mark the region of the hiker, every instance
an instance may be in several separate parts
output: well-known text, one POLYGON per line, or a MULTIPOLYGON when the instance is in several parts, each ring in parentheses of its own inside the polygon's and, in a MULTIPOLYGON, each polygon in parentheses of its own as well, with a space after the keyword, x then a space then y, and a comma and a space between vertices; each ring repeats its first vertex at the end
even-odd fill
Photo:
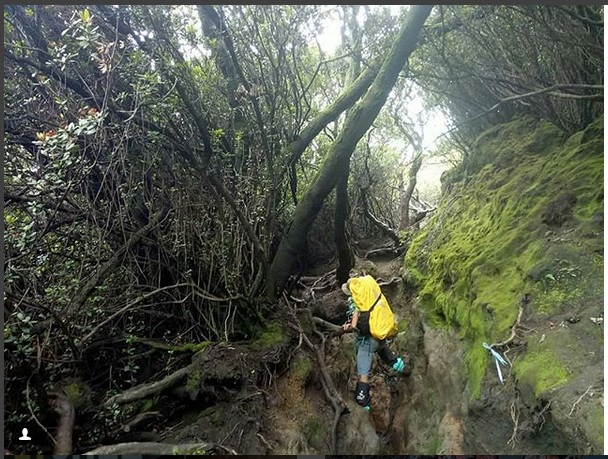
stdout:
POLYGON ((407 363, 387 346, 386 339, 396 333, 397 327, 390 306, 373 277, 367 275, 351 278, 342 285, 342 290, 348 297, 347 322, 342 326, 345 331, 352 329, 357 331, 356 345, 357 351, 357 373, 356 400, 358 404, 369 410, 371 398, 369 392, 369 376, 374 352, 378 354, 382 361, 395 371, 409 376, 411 369, 407 363), (371 314, 377 308, 374 319, 370 321, 371 314), (384 325, 377 325, 380 321, 384 325), (378 327, 382 330, 374 330, 378 327))

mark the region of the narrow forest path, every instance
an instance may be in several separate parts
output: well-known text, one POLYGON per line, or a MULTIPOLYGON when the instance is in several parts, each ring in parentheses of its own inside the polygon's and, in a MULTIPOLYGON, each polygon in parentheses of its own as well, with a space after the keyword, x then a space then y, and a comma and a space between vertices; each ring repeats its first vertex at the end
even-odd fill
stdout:
MULTIPOLYGON (((403 272, 403 257, 382 256, 371 260, 359 260, 353 272, 371 274, 384 284, 382 288, 398 319, 400 332, 389 344, 414 367, 410 377, 396 375, 376 358, 371 375, 372 406, 369 414, 354 402, 356 375, 354 336, 349 334, 327 338, 323 349, 326 366, 347 409, 338 422, 335 454, 432 454, 493 454, 499 452, 514 454, 566 451, 569 447, 542 407, 529 407, 522 403, 509 369, 505 370, 505 384, 500 384, 493 367, 486 372, 482 396, 476 399, 470 396, 463 362, 466 344, 453 329, 437 329, 426 324, 415 288, 405 285, 401 276, 403 272), (524 434, 538 427, 540 423, 544 425, 542 436, 524 434)), ((329 454, 331 450, 330 435, 335 416, 326 399, 314 361, 305 352, 295 356, 290 369, 278 379, 271 406, 267 413, 265 430, 270 440, 268 454, 329 454)), ((316 296, 307 306, 328 320, 339 323, 339 311, 345 310, 345 299, 338 287, 316 296)))

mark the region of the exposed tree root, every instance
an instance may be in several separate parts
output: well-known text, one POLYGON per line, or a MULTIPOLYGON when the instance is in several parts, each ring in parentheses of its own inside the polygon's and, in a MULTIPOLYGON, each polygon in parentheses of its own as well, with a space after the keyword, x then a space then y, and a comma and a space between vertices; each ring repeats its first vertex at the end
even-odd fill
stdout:
POLYGON ((131 454, 140 455, 175 455, 180 454, 184 455, 197 454, 204 454, 215 453, 220 454, 239 455, 236 451, 231 448, 215 443, 195 443, 171 444, 152 442, 130 442, 104 446, 94 449, 83 454, 88 455, 127 455, 131 454))
MULTIPOLYGON (((585 392, 574 402, 569 413, 568 413, 567 417, 570 418, 574 412, 577 406, 581 401, 590 391, 597 383, 589 386, 585 392)), ((593 394, 594 393, 590 394, 593 395, 593 394)))
POLYGON ((103 404, 106 406, 111 406, 114 404, 122 404, 145 398, 160 392, 173 386, 178 383, 189 374, 190 371, 194 368, 195 364, 190 364, 189 366, 182 368, 160 380, 153 383, 139 385, 124 392, 111 397, 103 404))
POLYGON ((321 342, 315 345, 299 325, 291 324, 291 327, 299 333, 303 341, 310 350, 314 353, 319 369, 321 376, 321 383, 325 397, 331 404, 334 410, 334 419, 332 424, 331 445, 330 454, 335 454, 337 437, 337 430, 340 418, 343 413, 347 411, 346 404, 336 389, 325 362, 324 350, 325 346, 325 336, 316 329, 314 323, 321 323, 332 330, 332 334, 337 333, 344 333, 340 327, 318 318, 313 318, 313 331, 320 338, 321 342))
POLYGON ((381 288, 382 287, 402 282, 402 278, 396 276, 386 281, 379 279, 378 280, 378 284, 381 288))
POLYGON ((403 245, 399 245, 396 247, 385 247, 371 250, 365 253, 364 257, 365 259, 378 258, 389 256, 396 258, 404 254, 408 246, 403 245))
POLYGON ((512 449, 514 449, 516 445, 518 436, 519 420, 519 415, 518 400, 517 395, 511 403, 510 408, 510 415, 514 425, 512 434, 510 438, 507 442, 507 444, 511 444, 512 449))
POLYGON ((530 294, 526 293, 520 298, 518 306, 519 306, 519 310, 517 318, 515 322, 511 328, 511 332, 509 337, 504 341, 496 343, 492 343, 490 346, 495 349, 501 347, 507 346, 509 344, 515 339, 518 327, 522 326, 521 325, 521 320, 523 315, 524 309, 530 302, 531 298, 530 294))
POLYGON ((340 335, 344 333, 344 331, 342 327, 338 325, 336 325, 321 318, 314 316, 313 315, 313 320, 314 322, 327 328, 332 331, 332 336, 336 335, 340 335))
POLYGON ((120 427, 114 430, 110 435, 110 437, 114 437, 127 432, 131 432, 134 428, 138 426, 144 422, 152 419, 156 419, 161 417, 161 413, 156 411, 152 412, 148 412, 140 413, 127 422, 123 423, 120 427))

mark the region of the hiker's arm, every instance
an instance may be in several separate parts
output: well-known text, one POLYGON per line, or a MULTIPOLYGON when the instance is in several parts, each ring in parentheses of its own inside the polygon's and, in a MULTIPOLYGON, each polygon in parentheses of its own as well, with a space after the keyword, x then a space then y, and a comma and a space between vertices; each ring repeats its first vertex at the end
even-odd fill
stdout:
POLYGON ((346 330, 353 329, 356 327, 358 320, 358 311, 355 311, 350 321, 351 322, 348 322, 343 325, 343 328, 346 332, 346 330))
POLYGON ((351 327, 356 329, 358 321, 359 313, 360 312, 356 311, 355 312, 353 315, 351 322, 351 327))

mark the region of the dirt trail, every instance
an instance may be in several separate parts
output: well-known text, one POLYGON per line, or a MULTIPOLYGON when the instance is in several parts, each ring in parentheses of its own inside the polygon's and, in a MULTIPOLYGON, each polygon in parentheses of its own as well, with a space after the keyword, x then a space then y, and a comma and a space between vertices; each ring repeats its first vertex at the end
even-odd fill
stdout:
MULTIPOLYGON (((415 290, 404 283, 400 275, 403 261, 403 256, 358 261, 355 271, 368 273, 385 282, 382 288, 396 315, 400 330, 389 345, 413 366, 411 376, 397 375, 376 358, 372 369, 371 382, 372 405, 368 413, 354 402, 356 374, 355 336, 351 333, 335 336, 331 331, 344 322, 346 307, 345 295, 335 284, 332 274, 310 280, 307 288, 292 292, 292 296, 305 299, 292 305, 306 336, 318 346, 323 336, 326 344, 318 348, 325 364, 325 370, 347 411, 338 418, 335 454, 347 455, 466 454, 561 454, 572 450, 567 438, 557 427, 545 405, 525 406, 509 370, 505 371, 505 385, 499 383, 492 361, 488 366, 481 395, 476 401, 470 397, 464 367, 464 343, 453 330, 432 328, 426 325, 415 290)), ((239 365, 242 375, 239 385, 224 387, 231 380, 224 378, 209 379, 207 371, 202 372, 201 387, 212 383, 216 403, 203 404, 175 418, 166 441, 181 442, 205 441, 218 443, 244 454, 331 454, 336 411, 327 400, 326 387, 318 362, 301 334, 296 333, 282 349, 289 357, 286 362, 272 366, 275 345, 260 353, 267 362, 256 366, 256 379, 268 381, 267 386, 252 385, 251 365, 246 361, 255 354, 240 353, 238 348, 229 345, 225 351, 249 356, 239 365)))
MULTIPOLYGON (((486 373, 481 398, 471 401, 463 368, 464 344, 454 331, 434 329, 425 325, 415 292, 400 281, 388 285, 382 289, 394 309, 401 330, 390 345, 414 365, 410 378, 395 375, 376 358, 373 368, 371 413, 367 413, 354 403, 355 367, 354 338, 351 334, 328 340, 325 350, 325 357, 332 376, 350 411, 340 419, 336 454, 497 454, 547 453, 560 454, 569 450, 568 440, 555 426, 549 413, 538 407, 525 406, 520 399, 515 383, 506 369, 506 383, 501 385, 492 366, 486 373)), ((286 427, 285 434, 275 437, 270 454, 328 454, 328 433, 333 414, 324 397, 313 364, 304 378, 296 371, 290 371, 278 381, 276 395, 278 403, 269 410, 270 430, 286 427)), ((363 269, 379 279, 388 280, 400 276, 403 258, 362 261, 363 269)), ((333 290, 315 298, 316 311, 325 311, 327 316, 338 321, 344 307, 344 296, 333 290)))

